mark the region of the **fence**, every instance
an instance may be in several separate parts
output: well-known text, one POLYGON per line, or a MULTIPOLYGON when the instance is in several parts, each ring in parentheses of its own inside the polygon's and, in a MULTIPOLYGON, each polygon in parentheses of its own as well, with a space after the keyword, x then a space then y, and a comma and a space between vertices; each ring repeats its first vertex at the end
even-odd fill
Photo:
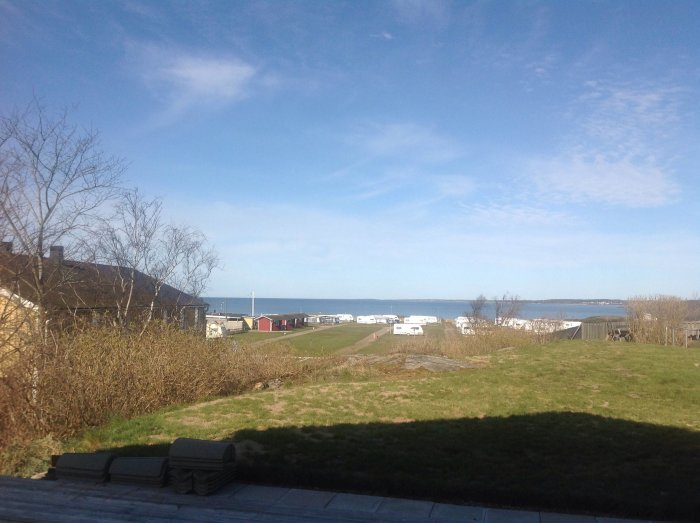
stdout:
POLYGON ((581 338, 584 340, 606 339, 609 335, 617 330, 622 331, 629 331, 630 327, 628 321, 620 320, 622 321, 605 321, 590 323, 582 322, 581 329, 581 338))

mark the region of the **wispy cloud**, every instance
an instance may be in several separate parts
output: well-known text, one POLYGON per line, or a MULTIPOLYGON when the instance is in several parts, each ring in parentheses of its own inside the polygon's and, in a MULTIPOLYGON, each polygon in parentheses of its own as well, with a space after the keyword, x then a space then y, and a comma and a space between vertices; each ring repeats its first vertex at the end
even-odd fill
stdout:
POLYGON ((4 16, 14 16, 19 15, 20 11, 15 4, 7 0, 0 0, 0 12, 2 12, 4 16))
POLYGON ((617 83, 591 81, 586 84, 587 91, 577 101, 573 117, 581 119, 583 129, 591 140, 601 147, 605 146, 608 155, 618 157, 650 157, 669 136, 673 134, 680 119, 680 108, 685 92, 677 87, 657 84, 653 82, 617 83))
POLYGON ((678 185, 669 173, 651 164, 645 164, 628 159, 610 160, 603 156, 587 156, 572 154, 563 157, 535 162, 532 167, 532 176, 541 197, 563 202, 590 203, 602 203, 632 208, 657 207, 674 201, 679 191, 678 185))
POLYGON ((126 12, 138 15, 149 19, 156 22, 158 18, 162 18, 163 14, 155 4, 148 4, 138 1, 128 0, 122 3, 122 9, 126 12))
POLYGON ((393 5, 400 18, 412 23, 423 23, 428 20, 443 24, 448 21, 450 9, 448 3, 443 0, 393 0, 393 5))
POLYGON ((470 221, 483 228, 525 227, 560 226, 564 224, 571 225, 575 220, 565 212, 536 206, 532 206, 509 203, 477 203, 461 205, 464 211, 470 221))
POLYGON ((330 177, 336 181, 343 180, 349 200, 367 201, 390 193, 395 197, 384 202, 386 206, 392 201, 400 207, 424 208, 434 205, 447 198, 461 198, 474 191, 475 185, 471 177, 461 174, 461 162, 466 154, 465 149, 461 144, 447 136, 427 126, 404 122, 382 123, 371 122, 356 126, 341 139, 351 150, 356 160, 350 165, 334 171, 330 177))
POLYGON ((455 198, 468 196, 476 190, 476 183, 471 177, 463 175, 456 175, 446 174, 433 176, 432 183, 437 192, 444 197, 455 197, 455 198))
POLYGON ((256 79, 259 71, 254 66, 236 58, 177 50, 149 45, 132 45, 130 49, 135 62, 138 66, 138 73, 143 81, 151 90, 154 96, 163 102, 165 106, 158 119, 164 122, 175 120, 194 109, 217 107, 238 101, 249 95, 252 82, 256 79))
POLYGON ((427 127, 409 123, 387 123, 385 124, 370 124, 356 129, 347 139, 350 144, 356 146, 375 157, 393 158, 413 163, 417 162, 433 164, 451 162, 465 153, 457 143, 427 127))
POLYGON ((252 66, 237 60, 187 56, 177 56, 169 63, 156 72, 162 81, 169 84, 177 92, 179 97, 193 101, 202 97, 213 100, 236 100, 244 96, 245 88, 256 72, 252 66))
POLYGON ((668 147, 668 139, 677 132, 682 94, 681 89, 650 83, 605 83, 587 82, 585 93, 572 104, 569 116, 574 125, 563 149, 551 157, 534 159, 528 169, 528 183, 533 185, 541 197, 560 202, 609 204, 632 208, 657 207, 674 202, 681 190, 670 166, 673 154, 668 147))
POLYGON ((386 41, 390 41, 394 39, 394 38, 393 34, 387 31, 382 31, 382 32, 369 35, 373 38, 378 38, 382 39, 386 41))

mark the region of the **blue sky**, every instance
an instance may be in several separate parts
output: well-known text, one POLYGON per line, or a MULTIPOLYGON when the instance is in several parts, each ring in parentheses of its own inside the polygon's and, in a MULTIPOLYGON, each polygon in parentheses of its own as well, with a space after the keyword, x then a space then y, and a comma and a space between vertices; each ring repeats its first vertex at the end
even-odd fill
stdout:
POLYGON ((700 292, 700 1, 443 2, 439 1, 185 2, 0 0, 0 111, 27 104, 33 92, 52 108, 73 107, 72 121, 101 130, 103 149, 128 160, 127 184, 162 199, 171 220, 201 227, 218 250, 225 267, 212 276, 209 295, 325 298, 425 298, 470 299, 481 293, 489 297, 507 292, 526 298, 625 297, 662 293, 695 298, 700 292))

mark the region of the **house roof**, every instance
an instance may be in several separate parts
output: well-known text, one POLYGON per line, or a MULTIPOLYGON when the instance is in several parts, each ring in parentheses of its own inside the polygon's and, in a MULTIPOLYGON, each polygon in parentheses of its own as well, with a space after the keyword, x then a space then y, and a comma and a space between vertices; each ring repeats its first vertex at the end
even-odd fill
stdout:
MULTIPOLYGON (((55 257, 43 257, 44 274, 45 304, 52 309, 114 309, 123 292, 120 283, 129 277, 131 270, 124 267, 59 259, 55 257)), ((0 286, 25 299, 36 303, 38 299, 32 268, 37 261, 29 255, 6 253, 0 253, 0 286)), ((202 300, 179 290, 165 283, 160 290, 156 305, 160 307, 179 306, 201 307, 207 305, 202 300)), ((155 289, 156 280, 140 271, 133 271, 135 285, 130 307, 139 308, 149 306, 155 289)))

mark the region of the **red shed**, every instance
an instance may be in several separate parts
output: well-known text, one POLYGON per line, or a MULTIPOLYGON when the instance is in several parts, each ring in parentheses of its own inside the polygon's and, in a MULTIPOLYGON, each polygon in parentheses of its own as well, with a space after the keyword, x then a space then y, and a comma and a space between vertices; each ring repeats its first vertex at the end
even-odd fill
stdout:
POLYGON ((300 313, 298 314, 284 314, 262 315, 257 318, 256 317, 257 329, 264 332, 283 331, 291 330, 295 328, 301 327, 305 324, 306 316, 305 314, 300 313))

